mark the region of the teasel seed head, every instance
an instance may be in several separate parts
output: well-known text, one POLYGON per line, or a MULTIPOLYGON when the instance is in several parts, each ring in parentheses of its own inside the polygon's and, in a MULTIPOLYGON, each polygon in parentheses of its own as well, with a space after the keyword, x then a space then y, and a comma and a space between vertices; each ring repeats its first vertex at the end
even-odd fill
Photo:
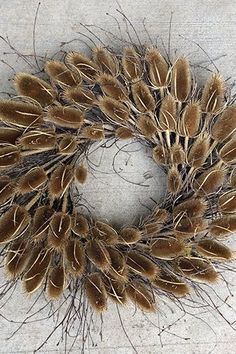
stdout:
POLYGON ((203 112, 215 114, 216 113, 222 109, 224 102, 225 83, 221 75, 213 73, 211 76, 208 80, 205 86, 202 94, 201 103, 202 108, 203 112))
POLYGON ((213 125, 211 129, 211 136, 216 142, 220 143, 224 141, 228 138, 235 132, 236 128, 236 105, 232 105, 234 106, 228 106, 223 112, 220 117, 218 117, 216 121, 213 125))
POLYGON ((46 174, 43 168, 41 167, 34 167, 19 179, 18 187, 21 194, 24 194, 32 192, 41 190, 45 185, 48 179, 46 174))
POLYGON ((171 272, 167 270, 162 269, 160 274, 157 277, 152 283, 154 286, 177 297, 183 297, 189 294, 190 293, 190 289, 188 285, 183 280, 176 276, 174 272, 171 272))
POLYGON ((130 139, 134 137, 133 131, 131 129, 124 127, 119 127, 118 129, 117 127, 115 134, 116 138, 123 140, 130 139))
POLYGON ((26 230, 29 225, 30 221, 30 216, 26 209, 22 206, 16 204, 12 204, 9 208, 0 218, 0 244, 8 242, 16 238, 20 235, 22 234, 22 232, 26 230))
POLYGON ((108 247, 107 250, 108 250, 111 262, 111 266, 108 270, 108 275, 119 282, 126 283, 128 279, 128 271, 126 263, 126 260, 122 252, 117 249, 113 247, 108 247))
POLYGON ((178 129, 179 133, 181 136, 185 136, 190 138, 195 137, 198 132, 201 120, 201 107, 199 102, 198 101, 194 101, 189 103, 188 103, 183 112, 180 118, 178 129))
POLYGON ((134 227, 124 227, 119 233, 119 243, 128 245, 130 244, 134 244, 138 242, 141 238, 141 233, 139 229, 134 227))
POLYGON ((15 76, 14 81, 17 94, 28 97, 38 102, 42 107, 44 107, 48 106, 54 102, 56 98, 56 94, 52 87, 45 81, 33 75, 26 73, 19 73, 15 76))
POLYGON ((126 262, 129 269, 138 274, 151 280, 155 278, 159 272, 159 268, 155 263, 145 256, 135 251, 130 251, 127 256, 126 262))
POLYGON ((99 273, 95 272, 88 275, 85 281, 85 289, 86 295, 90 304, 95 311, 100 312, 104 311, 107 307, 107 294, 105 286, 102 277, 99 273))
POLYGON ((129 299, 139 308, 143 311, 148 312, 155 312, 156 310, 155 302, 152 294, 149 290, 147 286, 145 284, 138 280, 133 280, 129 282, 129 283, 126 287, 126 292, 129 299))
POLYGON ((66 271, 73 277, 77 278, 78 277, 82 277, 85 271, 86 263, 86 259, 85 254, 84 247, 81 241, 75 238, 70 238, 66 243, 64 249, 64 254, 66 267, 66 271))
POLYGON ((74 171, 75 175, 75 180, 81 184, 84 184, 86 182, 88 174, 88 170, 87 169, 82 162, 81 164, 76 167, 74 171))
POLYGON ((198 253, 202 256, 212 260, 223 261, 230 260, 233 258, 233 254, 230 248, 223 244, 212 239, 204 239, 199 241, 196 245, 196 249, 198 253))
POLYGON ((209 225, 209 229, 210 235, 216 238, 222 239, 233 235, 235 233, 236 229, 236 217, 233 215, 226 215, 212 221, 209 225))
POLYGON ((162 145, 158 145, 153 148, 152 156, 154 160, 157 164, 162 164, 167 165, 169 163, 170 157, 169 151, 162 145))
POLYGON ((113 76, 108 74, 102 74, 98 76, 97 81, 97 82, 100 86, 104 94, 116 100, 121 101, 127 101, 128 99, 128 93, 126 89, 123 84, 121 84, 119 80, 113 76))
POLYGON ((191 147, 188 153, 187 159, 188 163, 192 168, 197 169, 203 166, 209 154, 210 144, 210 140, 209 136, 207 134, 203 135, 199 135, 194 142, 191 147))
POLYGON ((80 53, 76 52, 71 52, 66 55, 66 64, 76 73, 80 75, 83 79, 84 80, 89 83, 93 82, 95 80, 98 73, 98 68, 96 64, 91 60, 84 55, 80 53))
POLYGON ((137 128, 140 130, 141 134, 148 138, 150 138, 154 136, 157 132, 157 126, 153 119, 149 116, 145 114, 143 114, 139 116, 137 122, 137 128))
POLYGON ((20 240, 16 240, 10 244, 7 250, 7 254, 5 262, 5 267, 8 277, 13 278, 15 278, 21 275, 25 268, 30 256, 31 252, 31 251, 26 241, 19 239, 20 240))
POLYGON ((143 71, 141 61, 139 56, 133 47, 125 47, 123 51, 122 60, 122 65, 124 74, 126 78, 129 82, 133 82, 138 81, 142 77, 143 71))
POLYGON ((40 246, 35 248, 32 252, 23 277, 23 285, 26 292, 30 294, 36 291, 42 284, 44 280, 50 264, 51 260, 51 253, 49 250, 42 248, 40 246))
POLYGON ((75 153, 77 148, 77 141, 75 135, 67 133, 67 134, 64 135, 58 144, 58 149, 60 154, 63 155, 71 155, 75 153))
POLYGON ((71 228, 72 232, 76 235, 85 238, 88 236, 89 232, 89 224, 87 219, 83 215, 76 212, 72 217, 71 228))
POLYGON ((86 243, 86 254, 89 261, 93 263, 98 269, 102 271, 106 271, 110 268, 111 262, 110 256, 108 251, 103 241, 96 239, 92 239, 86 243))
POLYGON ((219 210, 224 214, 232 214, 236 212, 236 191, 230 191, 220 195, 218 203, 219 205, 219 210))
POLYGON ((101 140, 105 139, 105 134, 103 125, 99 124, 92 124, 94 125, 84 127, 81 132, 81 137, 92 140, 92 141, 101 140))
POLYGON ((181 274, 194 281, 198 282, 207 283, 211 283, 209 284, 216 282, 218 279, 218 275, 215 269, 211 263, 201 258, 195 257, 182 257, 184 258, 180 258, 177 262, 180 273, 181 274))
POLYGON ((168 86, 168 82, 169 70, 168 65, 166 61, 160 53, 157 48, 153 47, 149 48, 147 48, 145 56, 145 59, 148 64, 148 67, 149 79, 154 88, 161 88, 166 87, 168 86))
POLYGON ((48 236, 48 245, 54 249, 59 251, 62 250, 70 234, 71 230, 71 220, 70 215, 67 214, 63 212, 56 212, 52 217, 49 225, 48 236))
POLYGON ((0 204, 2 205, 10 199, 14 197, 16 193, 17 189, 17 185, 16 182, 12 181, 10 177, 6 175, 2 175, 1 177, 0 175, 0 204))
POLYGON ((54 213, 54 211, 51 207, 47 205, 44 205, 37 208, 33 217, 31 227, 31 239, 35 242, 39 242, 42 240, 46 239, 48 233, 49 225, 51 221, 51 219, 54 213))
POLYGON ((183 255, 185 250, 185 246, 184 243, 173 237, 169 236, 170 237, 158 237, 152 241, 151 242, 150 247, 150 251, 153 256, 159 259, 168 260, 170 260, 176 258, 181 255, 183 255))
POLYGON ((110 279, 105 280, 105 285, 107 293, 107 294, 111 300, 119 305, 123 305, 126 304, 127 300, 127 296, 125 287, 124 283, 118 280, 110 278, 110 279))
POLYGON ((53 60, 51 60, 46 62, 44 69, 52 81, 53 81, 58 85, 63 88, 66 87, 71 87, 76 86, 79 82, 80 84, 80 78, 75 76, 75 74, 71 72, 65 64, 59 61, 53 60))
POLYGON ((52 300, 56 300, 60 298, 63 293, 65 285, 65 270, 62 262, 59 263, 61 264, 55 265, 57 266, 52 265, 49 270, 48 274, 47 283, 47 289, 48 297, 52 300))
POLYGON ((175 217, 186 216, 191 218, 194 217, 199 217, 203 216, 207 209, 207 204, 205 200, 201 198, 192 197, 181 202, 176 206, 173 209, 173 216, 175 217))
POLYGON ((95 224, 94 228, 92 230, 93 236, 98 239, 104 242, 104 244, 109 245, 113 245, 117 244, 118 240, 118 235, 114 228, 112 227, 108 224, 102 221, 96 221, 95 224))
POLYGON ((146 83, 142 80, 136 81, 138 82, 133 83, 131 87, 132 95, 135 105, 136 109, 138 109, 138 111, 143 113, 148 112, 152 112, 155 110, 155 106, 156 106, 155 100, 149 88, 146 83))
POLYGON ((226 170, 224 168, 217 166, 213 166, 202 173, 196 178, 195 179, 193 183, 193 189, 200 195, 205 196, 203 195, 208 195, 215 192, 223 185, 225 178, 226 174, 226 170))
POLYGON ((89 108, 96 104, 96 97, 94 93, 90 90, 79 86, 75 87, 72 87, 64 90, 63 93, 63 97, 68 103, 72 104, 77 105, 82 108, 89 108))
POLYGON ((61 106, 53 106, 49 108, 48 113, 45 119, 54 124, 60 127, 66 128, 77 129, 81 128, 83 124, 84 119, 84 115, 79 109, 71 108, 73 107, 61 106))
POLYGON ((174 194, 179 192, 181 188, 182 184, 182 178, 180 173, 176 167, 177 166, 173 166, 169 169, 167 177, 167 187, 169 192, 174 194))
POLYGON ((42 129, 38 129, 27 131, 18 139, 17 144, 23 150, 37 150, 42 151, 53 150, 56 146, 57 138, 54 129, 48 128, 44 128, 42 129))
POLYGON ((219 155, 222 161, 227 165, 234 165, 236 162, 236 138, 233 138, 224 145, 219 152, 219 155))
POLYGON ((168 95, 163 98, 163 99, 161 103, 159 115, 159 126, 162 131, 167 131, 165 130, 172 131, 176 131, 177 122, 176 111, 176 103, 173 96, 172 95, 168 95))
MULTIPOLYGON (((22 133, 19 129, 11 127, 0 127, 0 142, 3 143, 7 143, 12 144, 14 145, 19 137, 20 137, 22 133)), ((1 107, 1 102, 0 105, 1 107)), ((0 118, 1 120, 1 116, 0 118)))
POLYGON ((171 92, 177 101, 184 102, 188 99, 191 89, 191 74, 190 67, 189 63, 187 59, 183 57, 179 57, 176 61, 173 66, 172 72, 171 83, 171 92))
POLYGON ((130 112, 128 107, 124 104, 110 97, 105 97, 105 96, 99 98, 99 107, 104 114, 110 119, 115 122, 120 123, 128 121, 130 112))
POLYGON ((52 198, 59 198, 63 196, 66 191, 69 187, 73 180, 74 176, 72 169, 68 166, 62 164, 55 168, 55 169, 51 174, 49 179, 49 183, 48 186, 49 192, 52 198))
POLYGON ((94 47, 93 52, 93 60, 97 65, 102 73, 103 73, 116 76, 118 74, 118 70, 119 66, 116 56, 111 53, 110 51, 105 48, 99 47, 94 47))

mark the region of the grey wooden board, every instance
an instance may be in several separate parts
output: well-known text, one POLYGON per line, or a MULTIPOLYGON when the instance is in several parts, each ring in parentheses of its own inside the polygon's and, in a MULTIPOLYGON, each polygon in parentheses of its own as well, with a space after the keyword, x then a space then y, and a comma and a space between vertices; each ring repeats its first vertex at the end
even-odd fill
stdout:
MULTIPOLYGON (((131 1, 120 0, 119 4, 137 30, 141 41, 149 43, 148 36, 143 27, 142 22, 145 17, 148 31, 153 41, 163 50, 162 40, 168 50, 169 22, 173 11, 170 54, 173 61, 177 50, 177 55, 184 54, 190 59, 193 65, 193 70, 201 86, 209 74, 208 69, 215 70, 206 54, 193 41, 199 44, 213 60, 226 79, 231 76, 230 84, 235 80, 236 58, 235 50, 236 38, 235 32, 236 10, 236 2, 227 0, 221 1, 184 0, 159 1, 155 0, 131 1)), ((117 162, 117 168, 122 170, 122 176, 135 182, 143 182, 150 185, 147 192, 147 188, 128 183, 117 176, 112 169, 112 160, 116 150, 115 146, 110 150, 99 149, 92 158, 95 162, 101 159, 101 163, 82 190, 85 198, 93 206, 93 214, 118 224, 129 223, 147 211, 140 203, 150 206, 150 197, 159 200, 165 196, 165 180, 161 173, 156 176, 157 168, 146 156, 145 148, 139 146, 139 150, 129 157, 128 153, 121 153, 117 162)), ((172 313, 168 308, 171 303, 167 298, 166 303, 160 298, 160 314, 145 316, 128 308, 121 309, 121 316, 128 336, 139 353, 215 353, 222 352, 226 354, 235 353, 236 337, 235 333, 222 318, 211 310, 201 315, 202 321, 187 315, 159 337, 157 326, 167 326, 175 321, 180 314, 175 306, 172 313)), ((56 1, 52 0, 42 0, 36 27, 36 54, 49 57, 58 51, 61 43, 78 37, 76 31, 82 31, 81 23, 96 25, 116 35, 119 33, 116 22, 105 14, 108 12, 119 20, 123 30, 125 26, 116 10, 118 6, 115 1, 75 0, 56 1)), ((18 0, 0 0, 0 35, 7 36, 18 51, 24 54, 33 54, 32 43, 33 23, 38 1, 18 0)), ((31 353, 48 334, 52 327, 52 321, 37 322, 30 324, 9 340, 6 339, 17 326, 1 319, 0 328, 0 353, 31 353)), ((123 353, 128 354, 134 352, 121 326, 115 307, 111 305, 104 317, 102 341, 97 333, 99 329, 99 317, 96 325, 92 329, 95 345, 95 348, 90 341, 86 353, 123 353)), ((25 297, 24 293, 19 286, 0 313, 15 320, 22 320, 29 305, 34 298, 25 297)), ((4 55, 10 50, 6 44, 0 41, 0 57, 18 71, 30 70, 26 63, 15 55, 4 55)), ((0 61, 0 91, 12 92, 12 82, 7 80, 13 77, 13 70, 0 61)), ((40 352, 63 353, 63 344, 55 347, 56 335, 48 343, 40 352)), ((122 42, 113 40, 103 32, 90 28, 107 44, 117 48, 122 46, 122 42)), ((236 313, 226 305, 222 304, 221 312, 233 322, 236 313)), ((67 45, 65 49, 88 50, 84 43, 74 42, 67 45)), ((216 287, 223 299, 228 296, 227 288, 216 287)), ((236 309, 236 296, 228 298, 227 303, 236 309)), ((78 340, 72 352, 77 353, 81 347, 78 340)), ((214 297, 213 291, 208 288, 209 296, 214 297)), ((132 40, 137 41, 131 29, 132 40)), ((236 283, 232 273, 231 282, 236 283)), ((235 287, 231 288, 235 296, 235 287)))

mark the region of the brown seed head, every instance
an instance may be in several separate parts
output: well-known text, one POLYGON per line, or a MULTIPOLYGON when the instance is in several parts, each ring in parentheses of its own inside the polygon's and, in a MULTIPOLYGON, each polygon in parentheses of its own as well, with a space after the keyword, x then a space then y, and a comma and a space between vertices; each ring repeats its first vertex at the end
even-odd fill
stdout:
POLYGON ((49 108, 47 116, 46 115, 45 120, 47 120, 57 125, 57 126, 65 128, 78 129, 83 125, 84 117, 84 113, 82 112, 78 109, 73 108, 64 106, 54 106, 49 108))
POLYGON ((70 71, 67 66, 63 63, 59 61, 58 61, 51 60, 46 62, 44 69, 49 76, 51 80, 52 80, 58 85, 63 88, 68 87, 75 86, 80 82, 80 78, 70 71))
POLYGON ((209 113, 215 113, 219 111, 222 108, 224 101, 225 84, 223 78, 218 74, 214 73, 207 81, 203 91, 202 96, 201 102, 202 108, 203 111, 209 113))
POLYGON ((56 97, 56 94, 52 87, 45 81, 33 75, 26 73, 19 73, 15 76, 14 81, 16 90, 18 95, 26 96, 31 98, 36 101, 43 107, 48 106, 53 103, 56 97))
POLYGON ((218 275, 212 264, 205 260, 200 258, 194 257, 183 257, 178 260, 178 267, 181 274, 192 280, 197 282, 208 283, 213 283, 217 281, 218 279, 218 275))
POLYGON ((49 272, 47 280, 47 290, 48 296, 51 300, 55 300, 59 298, 63 293, 64 288, 65 284, 65 270, 63 264, 60 264, 56 266, 52 266, 49 270, 49 272))
POLYGON ((104 94, 119 101, 127 101, 128 99, 128 93, 126 89, 123 84, 121 84, 119 80, 113 76, 108 74, 102 74, 98 76, 97 81, 101 88, 104 94))
POLYGON ((125 76, 128 81, 133 82, 134 82, 140 79, 142 75, 142 66, 140 58, 134 48, 130 47, 126 47, 123 51, 122 61, 123 71, 125 76))
POLYGON ((81 76, 84 80, 88 82, 92 82, 94 81, 96 77, 98 72, 98 68, 96 64, 91 60, 82 54, 77 52, 71 52, 67 54, 66 59, 66 64, 74 71, 81 76))
POLYGON ((93 60, 97 65, 102 73, 104 73, 116 76, 118 74, 118 70, 119 66, 116 56, 114 55, 109 51, 105 48, 99 47, 100 46, 93 48, 93 60))
POLYGON ((161 130, 165 131, 167 130, 175 132, 176 130, 177 121, 176 114, 176 103, 172 95, 167 95, 162 99, 159 115, 159 126, 161 130))
POLYGON ((132 95, 135 105, 139 112, 143 112, 143 113, 147 112, 154 111, 156 105, 155 100, 149 88, 146 83, 142 80, 140 80, 136 82, 131 86, 132 95))
POLYGON ((82 107, 83 108, 87 108, 91 107, 95 104, 96 100, 96 97, 94 93, 90 90, 78 86, 78 87, 69 88, 63 91, 63 98, 68 102, 72 104, 75 104, 82 107))
POLYGON ((168 84, 168 72, 169 70, 168 65, 166 61, 160 53, 157 48, 151 47, 152 48, 147 48, 146 52, 145 59, 148 64, 148 68, 149 78, 151 83, 155 88, 166 87, 168 84))
POLYGON ((84 248, 82 242, 75 238, 76 239, 69 239, 66 244, 64 250, 65 259, 66 263, 66 270, 74 277, 80 277, 84 274, 86 263, 85 253, 84 248))
POLYGON ((173 237, 159 237, 154 240, 150 243, 151 251, 150 249, 151 254, 157 258, 166 260, 170 260, 175 258, 181 255, 183 255, 185 249, 185 245, 177 239, 173 237))
POLYGON ((195 137, 199 129, 199 127, 201 119, 201 107, 199 102, 190 102, 185 108, 183 113, 180 119, 178 129, 180 135, 188 137, 195 137))
POLYGON ((197 252, 202 256, 211 259, 219 261, 224 261, 229 260, 233 258, 233 256, 232 252, 229 247, 226 246, 221 243, 211 239, 203 239, 197 243, 196 248, 197 252))
POLYGON ((98 273, 93 273, 88 276, 87 277, 85 283, 85 289, 86 295, 90 304, 95 311, 100 312, 104 311, 106 309, 107 305, 107 293, 101 275, 98 273))
POLYGON ((48 242, 49 246, 57 250, 61 250, 64 246, 68 238, 71 231, 71 219, 69 215, 65 213, 61 212, 56 212, 52 217, 49 225, 48 236, 48 242))
POLYGON ((18 186, 19 188, 20 193, 23 194, 29 193, 33 191, 38 191, 43 189, 48 179, 46 174, 43 168, 41 167, 34 167, 30 170, 26 173, 26 174, 21 177, 20 177, 18 186))
POLYGON ((127 261, 127 266, 134 272, 138 274, 151 280, 155 278, 159 272, 159 268, 158 267, 155 263, 145 256, 135 251, 130 251, 127 256, 126 263, 127 261))
POLYGON ((189 286, 181 279, 178 277, 173 273, 169 271, 163 270, 161 270, 161 272, 159 276, 153 281, 153 285, 162 290, 170 293, 177 297, 182 297, 188 295, 190 292, 189 286))
POLYGON ((156 124, 150 116, 143 114, 138 117, 137 126, 137 128, 140 130, 141 134, 148 138, 150 138, 154 136, 157 132, 157 128, 156 124))
POLYGON ((211 136, 216 142, 220 143, 227 139, 228 138, 235 132, 236 128, 236 105, 235 105, 227 107, 223 112, 222 115, 218 118, 214 124, 211 129, 211 136))
POLYGON ((181 57, 176 60, 176 61, 173 66, 172 72, 171 91, 172 95, 174 96, 177 101, 183 102, 187 100, 189 96, 191 89, 191 75, 190 66, 188 60, 185 58, 181 57))
POLYGON ((126 287, 126 291, 127 295, 133 303, 143 311, 148 312, 155 312, 156 310, 155 301, 152 294, 148 289, 149 288, 140 281, 136 280, 133 280, 129 282, 129 283, 126 287))

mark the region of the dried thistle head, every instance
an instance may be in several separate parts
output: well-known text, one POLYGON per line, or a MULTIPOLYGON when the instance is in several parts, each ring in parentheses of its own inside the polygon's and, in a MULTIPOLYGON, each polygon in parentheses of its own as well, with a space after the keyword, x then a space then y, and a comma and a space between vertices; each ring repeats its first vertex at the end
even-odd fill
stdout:
POLYGON ((223 106, 224 102, 225 84, 223 79, 221 75, 217 74, 214 73, 208 80, 203 90, 201 101, 202 110, 207 113, 215 113, 219 111, 223 106))

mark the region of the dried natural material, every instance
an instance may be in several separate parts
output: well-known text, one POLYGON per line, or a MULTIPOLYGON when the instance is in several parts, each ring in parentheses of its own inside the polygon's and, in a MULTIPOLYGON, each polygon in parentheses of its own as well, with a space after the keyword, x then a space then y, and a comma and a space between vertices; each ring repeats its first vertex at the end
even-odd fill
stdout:
MULTIPOLYGON (((235 138, 236 120, 235 100, 220 74, 212 73, 204 88, 199 87, 186 57, 180 57, 171 63, 172 55, 164 56, 160 48, 131 44, 131 34, 125 46, 121 52, 109 47, 93 46, 90 56, 79 52, 65 53, 65 60, 57 60, 59 53, 51 60, 47 60, 40 74, 19 73, 14 79, 16 94, 0 100, 0 225, 1 263, 9 280, 0 288, 2 298, 21 281, 26 293, 37 292, 36 297, 42 296, 47 301, 46 308, 50 316, 58 321, 66 305, 65 316, 61 323, 64 335, 73 337, 82 334, 83 339, 87 338, 93 319, 90 311, 104 312, 112 300, 117 306, 130 305, 129 300, 142 311, 151 312, 158 311, 155 304, 157 296, 162 307, 171 300, 181 309, 190 306, 195 312, 195 306, 205 309, 205 303, 212 303, 208 286, 223 278, 222 286, 229 287, 224 273, 227 268, 234 272, 233 261, 235 257, 233 246, 226 240, 236 233, 236 168, 236 142, 235 138), (126 147, 138 140, 149 152, 146 158, 151 159, 166 173, 167 188, 164 200, 154 205, 149 214, 118 228, 106 220, 95 218, 93 207, 85 198, 83 192, 86 187, 86 181, 98 166, 90 158, 90 152, 99 148, 107 149, 114 144, 119 144, 122 138, 126 147), (208 287, 206 291, 197 283, 207 283, 208 287)), ((114 156, 113 163, 114 171, 120 175, 116 169, 114 156)), ((94 187, 95 195, 99 185, 95 183, 94 187)), ((132 156, 132 150, 126 149, 127 154, 132 156)), ((31 56, 25 56, 27 62, 31 60, 31 56)), ((42 57, 36 64, 41 65, 42 57)), ((116 207, 110 202, 111 209, 116 207)))

